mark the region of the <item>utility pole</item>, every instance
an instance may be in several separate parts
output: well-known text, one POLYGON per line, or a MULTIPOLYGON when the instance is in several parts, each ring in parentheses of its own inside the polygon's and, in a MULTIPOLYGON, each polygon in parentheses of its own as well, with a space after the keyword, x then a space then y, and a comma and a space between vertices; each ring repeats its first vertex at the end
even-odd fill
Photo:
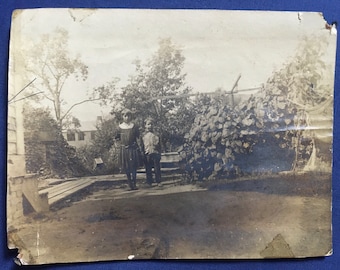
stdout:
POLYGON ((235 103, 234 98, 234 90, 238 87, 238 83, 241 77, 241 75, 240 73, 234 84, 230 92, 232 101, 232 106, 233 108, 235 104, 233 103, 235 103))

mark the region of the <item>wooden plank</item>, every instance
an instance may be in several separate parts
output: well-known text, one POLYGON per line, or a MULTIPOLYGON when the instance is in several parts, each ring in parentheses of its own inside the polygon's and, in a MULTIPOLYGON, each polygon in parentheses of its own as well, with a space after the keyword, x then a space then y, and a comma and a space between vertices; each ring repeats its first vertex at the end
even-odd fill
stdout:
POLYGON ((75 186, 72 188, 65 191, 64 192, 52 197, 48 200, 50 205, 51 205, 70 196, 83 189, 93 184, 92 180, 91 182, 86 182, 80 185, 75 186))
MULTIPOLYGON (((68 182, 59 183, 61 184, 54 185, 45 189, 40 190, 39 193, 46 193, 57 192, 58 190, 62 190, 68 187, 69 186, 73 186, 75 182, 76 181, 66 181, 68 182)), ((79 181, 78 179, 77 181, 79 181)))
POLYGON ((162 153, 161 156, 161 163, 167 163, 178 162, 180 161, 180 157, 178 153, 176 152, 171 152, 167 153, 162 153))
POLYGON ((83 189, 89 186, 94 182, 93 179, 78 179, 80 180, 76 180, 65 182, 61 184, 50 187, 39 191, 39 194, 47 193, 48 201, 49 205, 50 205, 67 197, 82 189, 83 189))
POLYGON ((92 180, 87 181, 83 179, 75 181, 74 181, 70 184, 66 186, 60 187, 56 187, 56 189, 50 191, 48 197, 51 198, 52 198, 69 190, 75 189, 76 188, 80 186, 87 185, 92 183, 92 180))
MULTIPOLYGON (((47 193, 48 201, 49 205, 51 205, 62 200, 91 185, 95 182, 99 182, 102 180, 90 178, 80 178, 82 179, 72 180, 68 181, 39 191, 39 194, 47 193)), ((172 164, 171 168, 162 168, 162 173, 165 173, 162 178, 167 179, 170 174, 178 173, 179 168, 178 167, 179 156, 177 152, 172 152, 170 153, 166 153, 162 154, 161 164, 165 165, 166 164, 172 164)), ((116 178, 112 179, 114 181, 125 180, 125 175, 121 175, 120 179, 116 178)), ((145 174, 145 170, 140 170, 137 172, 144 172, 145 174)))

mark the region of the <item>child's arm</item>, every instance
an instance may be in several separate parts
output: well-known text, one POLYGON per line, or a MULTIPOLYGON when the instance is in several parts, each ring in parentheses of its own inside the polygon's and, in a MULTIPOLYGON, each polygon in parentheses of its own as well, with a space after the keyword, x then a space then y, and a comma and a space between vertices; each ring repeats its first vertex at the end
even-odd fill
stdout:
POLYGON ((155 134, 154 133, 155 137, 155 145, 154 145, 156 150, 160 153, 161 153, 161 149, 160 136, 155 134))
POLYGON ((136 131, 137 132, 136 137, 136 141, 141 152, 144 153, 144 145, 142 137, 142 133, 141 133, 139 128, 137 128, 136 131))

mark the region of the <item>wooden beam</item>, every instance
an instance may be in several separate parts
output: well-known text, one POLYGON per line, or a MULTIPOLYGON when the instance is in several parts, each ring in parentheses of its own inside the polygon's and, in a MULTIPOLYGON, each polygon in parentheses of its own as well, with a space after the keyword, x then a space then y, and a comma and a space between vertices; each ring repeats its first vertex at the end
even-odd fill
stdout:
POLYGON ((175 95, 161 96, 157 96, 152 98, 151 97, 149 101, 161 100, 170 99, 177 99, 186 97, 197 96, 201 94, 208 95, 222 95, 226 94, 229 95, 234 93, 235 94, 241 92, 253 91, 261 89, 263 87, 257 87, 255 88, 250 88, 238 90, 234 92, 228 91, 223 91, 205 92, 200 92, 188 94, 175 95))

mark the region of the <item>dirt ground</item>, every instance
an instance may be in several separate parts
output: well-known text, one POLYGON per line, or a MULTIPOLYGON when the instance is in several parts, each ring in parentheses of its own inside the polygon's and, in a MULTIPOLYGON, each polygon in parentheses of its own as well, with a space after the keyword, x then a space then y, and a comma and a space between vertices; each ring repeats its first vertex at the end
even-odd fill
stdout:
POLYGON ((138 259, 238 258, 289 257, 322 256, 331 251, 331 187, 330 174, 305 173, 296 175, 286 174, 262 177, 258 179, 241 179, 202 186, 173 184, 150 188, 142 187, 136 191, 128 191, 122 186, 98 186, 94 188, 77 201, 64 205, 43 215, 32 214, 26 217, 23 224, 18 227, 14 234, 21 241, 23 247, 21 251, 24 261, 39 264, 43 263, 138 259))

